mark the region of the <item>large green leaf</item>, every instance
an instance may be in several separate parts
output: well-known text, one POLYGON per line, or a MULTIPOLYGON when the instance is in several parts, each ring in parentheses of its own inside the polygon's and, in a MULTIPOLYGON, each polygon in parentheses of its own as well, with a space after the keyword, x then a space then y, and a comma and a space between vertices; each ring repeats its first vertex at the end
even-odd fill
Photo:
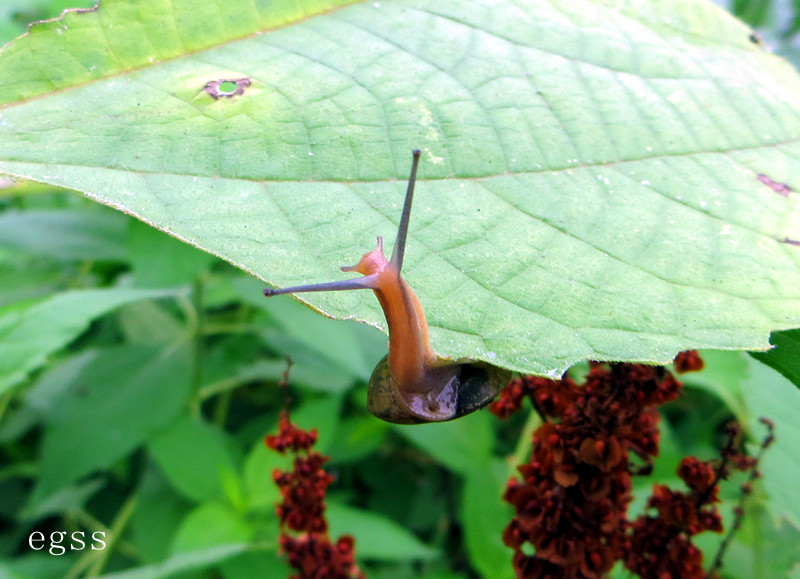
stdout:
MULTIPOLYGON (((477 357, 518 370, 554 374, 583 358, 665 361, 686 347, 766 349, 770 330, 800 327, 800 80, 794 69, 750 40, 750 30, 710 3, 698 0, 553 3, 540 0, 387 0, 344 4, 328 0, 241 3, 179 0, 104 0, 100 8, 36 26, 0 53, 0 173, 67 187, 131 214, 279 286, 338 278, 337 267, 355 262, 379 235, 394 236, 412 147, 424 150, 405 273, 427 311, 433 345, 441 355, 477 357)), ((310 295, 302 299, 330 315, 384 324, 377 302, 366 292, 310 295)))

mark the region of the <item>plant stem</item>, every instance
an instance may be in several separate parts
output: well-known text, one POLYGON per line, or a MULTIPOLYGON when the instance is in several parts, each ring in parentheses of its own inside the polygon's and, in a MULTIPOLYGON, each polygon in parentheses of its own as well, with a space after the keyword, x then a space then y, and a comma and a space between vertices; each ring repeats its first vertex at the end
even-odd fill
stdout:
POLYGON ((203 374, 203 364, 205 352, 205 344, 204 329, 205 317, 203 301, 204 299, 204 279, 200 275, 193 283, 191 298, 194 314, 193 327, 191 328, 193 344, 191 379, 193 398, 196 397, 202 386, 203 374))
POLYGON ((99 551, 100 555, 87 573, 87 577, 98 576, 101 572, 105 563, 109 556, 118 537, 121 537, 123 531, 135 509, 137 501, 137 497, 133 493, 125 502, 116 517, 111 526, 105 549, 99 551))
POLYGON ((77 513, 77 517, 81 525, 87 527, 92 533, 99 531, 103 532, 106 545, 103 549, 91 550, 82 555, 65 576, 65 579, 76 579, 87 568, 85 577, 94 577, 99 576, 111 552, 114 548, 126 525, 134 511, 137 502, 135 495, 130 495, 123 504, 110 528, 105 527, 102 523, 84 512, 77 513))
POLYGON ((265 331, 263 325, 252 324, 250 323, 206 323, 203 327, 203 331, 206 336, 220 334, 233 334, 258 333, 265 331))
POLYGON ((227 415, 229 410, 232 396, 232 390, 226 390, 218 397, 214 409, 214 415, 213 422, 219 427, 224 429, 227 415))
POLYGON ((2 419, 12 399, 13 393, 12 395, 13 389, 10 389, 4 393, 0 398, 0 422, 2 422, 2 419))

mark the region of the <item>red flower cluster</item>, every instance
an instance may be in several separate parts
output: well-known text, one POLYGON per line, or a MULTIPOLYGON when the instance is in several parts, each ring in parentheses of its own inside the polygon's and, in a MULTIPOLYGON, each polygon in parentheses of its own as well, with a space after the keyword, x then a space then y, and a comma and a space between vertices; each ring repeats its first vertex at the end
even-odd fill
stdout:
POLYGON ((299 428, 291 422, 287 411, 282 411, 279 417, 279 433, 276 435, 267 435, 265 439, 265 445, 283 455, 289 448, 294 454, 303 451, 309 451, 317 441, 318 433, 316 429, 307 432, 299 428))
POLYGON ((656 510, 658 516, 642 516, 631 524, 630 540, 626 550, 625 566, 642 577, 703 579, 717 577, 716 571, 721 565, 721 558, 734 533, 740 526, 743 513, 743 501, 752 490, 752 481, 759 477, 758 464, 763 453, 774 440, 774 424, 763 417, 760 421, 767 426, 768 436, 762 441, 757 457, 746 456, 741 452, 739 441, 742 429, 734 423, 726 427, 727 442, 720 454, 722 459, 713 463, 701 461, 693 457, 683 459, 677 471, 678 475, 687 485, 689 492, 673 491, 662 485, 654 485, 653 493, 647 507, 656 510), (703 531, 722 532, 722 521, 715 505, 718 501, 718 482, 728 478, 734 469, 750 473, 748 480, 743 484, 738 506, 734 509, 735 517, 728 535, 723 542, 709 571, 703 571, 703 553, 691 543, 693 536, 703 531))
POLYGON ((654 508, 659 516, 642 516, 632 523, 630 539, 626 549, 625 566, 642 577, 702 579, 708 576, 703 569, 703 553, 690 542, 693 536, 703 531, 722 532, 721 517, 713 504, 718 502, 718 474, 711 465, 688 456, 681 463, 678 469, 678 475, 689 486, 690 492, 673 491, 664 485, 654 484, 652 495, 648 502, 648 508, 654 508))
POLYGON ((317 429, 307 432, 290 422, 288 412, 283 411, 279 419, 279 434, 266 436, 265 442, 268 447, 283 454, 288 450, 295 454, 293 471, 283 471, 276 469, 273 473, 273 478, 281 492, 282 500, 276 509, 282 525, 301 533, 297 538, 282 532, 280 539, 281 550, 287 554, 290 565, 301 572, 290 579, 360 579, 364 577, 354 560, 354 539, 349 536, 341 536, 334 545, 327 534, 328 525, 324 515, 326 487, 335 479, 321 468, 330 458, 311 450, 317 439, 317 429))
POLYGON ((283 551, 287 553, 289 562, 292 567, 301 572, 297 575, 293 575, 290 579, 349 579, 364 578, 364 574, 357 567, 354 560, 354 540, 350 535, 341 536, 333 546, 329 539, 315 534, 308 534, 295 538, 282 534, 280 538, 280 544, 283 551))
POLYGON ((626 510, 631 498, 631 470, 628 453, 637 454, 648 467, 658 450, 658 406, 677 397, 682 385, 662 367, 628 364, 592 364, 583 386, 568 378, 560 380, 526 377, 513 380, 490 409, 503 418, 520 407, 524 398, 529 398, 540 416, 552 418, 536 430, 530 463, 518 467, 523 481, 511 479, 504 498, 515 507, 516 515, 504 531, 504 542, 515 551, 514 565, 518 578, 597 578, 607 573, 628 548, 626 510))
POLYGON ((281 524, 297 531, 306 531, 316 533, 325 533, 327 529, 327 522, 324 517, 325 504, 324 500, 327 486, 333 482, 334 478, 322 469, 322 466, 329 458, 318 453, 312 452, 308 456, 295 458, 293 472, 287 472, 276 469, 273 473, 273 479, 281 491, 282 501, 277 507, 277 511, 281 524))

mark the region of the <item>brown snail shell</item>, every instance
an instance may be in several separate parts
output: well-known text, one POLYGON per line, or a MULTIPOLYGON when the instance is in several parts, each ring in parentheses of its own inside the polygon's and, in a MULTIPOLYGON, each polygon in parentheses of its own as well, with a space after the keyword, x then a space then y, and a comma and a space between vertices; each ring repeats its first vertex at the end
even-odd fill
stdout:
POLYGON ((367 407, 368 411, 377 417, 389 422, 400 424, 412 424, 453 420, 482 408, 489 404, 507 384, 511 378, 510 371, 481 362, 451 362, 430 370, 434 373, 429 380, 437 385, 426 392, 407 392, 400 388, 389 369, 387 355, 376 366, 369 381, 367 407))

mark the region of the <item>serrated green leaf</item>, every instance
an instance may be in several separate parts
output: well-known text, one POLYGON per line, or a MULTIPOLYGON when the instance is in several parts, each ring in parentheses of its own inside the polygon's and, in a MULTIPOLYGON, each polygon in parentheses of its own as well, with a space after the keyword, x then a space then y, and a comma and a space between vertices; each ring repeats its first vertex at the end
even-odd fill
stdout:
POLYGON ((16 305, 0 311, 0 393, 22 380, 30 372, 45 362, 47 356, 69 343, 88 327, 92 320, 121 305, 145 299, 174 295, 174 292, 116 288, 83 290, 65 292, 33 304, 16 305))
MULTIPOLYGON (((412 146, 424 151, 404 273, 426 309, 433 347, 442 355, 477 358, 522 371, 553 375, 586 358, 665 362, 683 348, 764 349, 770 331, 800 327, 800 143, 800 78, 792 67, 749 40, 750 30, 710 3, 691 0, 658 2, 597 0, 556 6, 542 0, 443 0, 388 0, 343 6, 324 0, 240 5, 222 1, 105 0, 98 10, 39 25, 0 52, 0 173, 67 187, 133 215, 279 286, 336 279, 338 266, 355 262, 379 235, 394 236, 412 146), (219 82, 235 81, 236 89, 220 97, 219 82)), ((306 302, 334 317, 353 317, 383 328, 383 315, 368 292, 308 295, 306 302)))

